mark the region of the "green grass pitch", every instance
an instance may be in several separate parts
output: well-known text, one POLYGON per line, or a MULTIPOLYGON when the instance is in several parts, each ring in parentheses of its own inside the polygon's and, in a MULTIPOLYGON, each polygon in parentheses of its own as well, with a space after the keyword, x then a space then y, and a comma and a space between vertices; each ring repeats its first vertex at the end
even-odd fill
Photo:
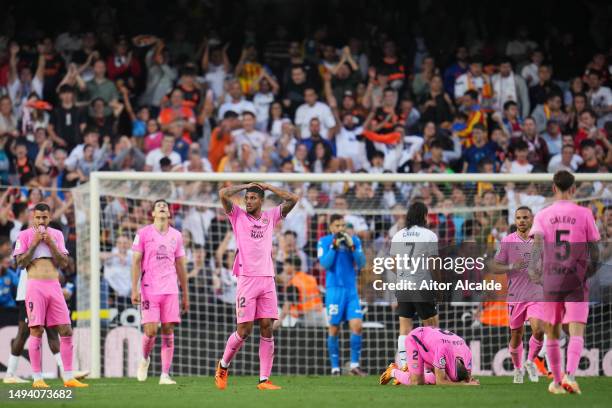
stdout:
MULTIPOLYGON (((433 386, 413 387, 385 385, 380 387, 376 376, 360 378, 347 376, 337 377, 315 376, 278 376, 272 379, 284 389, 277 391, 260 391, 255 388, 257 381, 255 377, 230 377, 226 391, 218 391, 214 386, 212 377, 176 377, 177 386, 158 386, 158 377, 151 377, 144 383, 139 383, 134 379, 111 379, 89 380, 90 388, 75 390, 75 399, 71 401, 31 401, 9 402, 8 397, 9 386, 0 384, 0 407, 106 407, 119 408, 123 407, 138 408, 210 407, 287 408, 316 407, 429 407, 433 408, 448 407, 473 407, 514 408, 533 407, 540 408, 555 407, 603 408, 612 406, 612 378, 606 377, 579 378, 583 395, 551 395, 547 393, 548 379, 541 378, 539 383, 512 384, 511 377, 480 377, 481 387, 461 387, 457 386, 437 387, 433 386)), ((59 387, 59 381, 48 381, 52 388, 59 387)), ((30 388, 11 386, 15 388, 30 388)))

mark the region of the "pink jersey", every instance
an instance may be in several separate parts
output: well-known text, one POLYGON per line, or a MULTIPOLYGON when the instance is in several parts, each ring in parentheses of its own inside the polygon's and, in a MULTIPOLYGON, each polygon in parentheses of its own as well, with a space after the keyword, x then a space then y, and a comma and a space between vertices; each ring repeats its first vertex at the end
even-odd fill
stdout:
MULTIPOLYGON (((34 238, 36 230, 34 226, 19 232, 15 245, 13 256, 17 256, 26 253, 30 248, 34 238)), ((67 255, 68 252, 65 246, 64 237, 62 232, 54 228, 46 227, 47 234, 52 238, 59 252, 67 255)), ((32 259, 45 258, 51 258, 52 256, 51 252, 47 244, 41 241, 36 248, 32 259)), ((39 228, 44 229, 45 227, 41 227, 39 228)))
MULTIPOLYGON (((536 214, 530 235, 542 234, 544 240, 543 257, 543 282, 545 294, 571 292, 581 288, 586 294, 586 269, 588 261, 587 242, 597 242, 600 237, 593 215, 590 209, 578 205, 570 201, 560 200, 536 214)), ((578 301, 585 299, 574 299, 578 301)))
POLYGON ((519 269, 514 269, 508 272, 508 290, 507 301, 512 302, 542 301, 542 290, 541 286, 531 282, 528 275, 528 264, 530 260, 533 242, 532 237, 525 241, 515 232, 503 238, 500 247, 499 251, 495 257, 496 261, 505 265, 509 265, 522 262, 526 267, 519 269))
POLYGON ((140 229, 137 233, 133 243, 132 250, 142 253, 141 269, 142 273, 141 284, 142 292, 152 295, 174 294, 178 294, 177 273, 175 265, 175 261, 179 258, 185 256, 185 252, 181 232, 169 226, 167 233, 163 234, 158 231, 152 223, 140 229))
POLYGON ((471 372, 472 366, 472 355, 470 349, 461 337, 449 331, 431 327, 420 327, 410 332, 409 335, 417 344, 425 366, 430 365, 439 369, 444 369, 447 375, 451 381, 457 381, 456 364, 457 359, 461 359, 467 370, 471 372))
POLYGON ((254 218, 239 206, 233 205, 231 211, 228 216, 232 226, 236 241, 237 250, 233 270, 234 276, 275 276, 274 263, 272 257, 272 244, 275 226, 282 219, 281 206, 277 206, 262 212, 258 219, 254 218))

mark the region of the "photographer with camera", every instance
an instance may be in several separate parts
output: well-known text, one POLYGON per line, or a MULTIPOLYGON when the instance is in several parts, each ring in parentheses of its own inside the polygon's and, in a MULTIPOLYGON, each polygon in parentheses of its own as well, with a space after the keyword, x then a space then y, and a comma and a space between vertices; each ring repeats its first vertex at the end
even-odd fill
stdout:
POLYGON ((365 266, 365 258, 360 239, 356 236, 352 236, 346 232, 346 223, 343 216, 338 214, 333 214, 330 218, 329 226, 330 234, 323 237, 318 241, 317 254, 320 264, 326 271, 326 309, 329 322, 328 333, 328 351, 332 369, 332 375, 340 375, 339 349, 338 336, 339 327, 343 322, 348 321, 351 332, 350 341, 351 354, 350 375, 366 376, 359 364, 362 345, 362 312, 357 287, 357 274, 365 266))

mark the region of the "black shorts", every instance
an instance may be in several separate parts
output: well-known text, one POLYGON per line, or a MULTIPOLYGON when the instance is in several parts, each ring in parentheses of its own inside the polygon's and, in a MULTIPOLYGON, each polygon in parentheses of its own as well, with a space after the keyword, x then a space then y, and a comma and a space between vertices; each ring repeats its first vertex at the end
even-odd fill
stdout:
POLYGON ((414 318, 416 314, 421 320, 425 320, 433 317, 438 314, 436 304, 435 302, 398 302, 398 308, 397 310, 400 317, 407 318, 414 318))
POLYGON ((27 324, 28 320, 27 316, 27 312, 26 308, 25 301, 17 301, 16 304, 17 304, 18 314, 18 323, 19 323, 23 322, 27 324))

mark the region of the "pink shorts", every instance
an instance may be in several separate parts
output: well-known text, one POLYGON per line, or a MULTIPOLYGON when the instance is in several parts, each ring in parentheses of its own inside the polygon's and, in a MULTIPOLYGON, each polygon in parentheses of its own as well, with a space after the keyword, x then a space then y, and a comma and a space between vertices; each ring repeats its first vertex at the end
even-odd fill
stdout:
POLYGON ((36 279, 28 279, 26 287, 25 303, 28 319, 28 327, 40 326, 51 327, 59 325, 70 325, 71 323, 69 311, 64 297, 60 283, 57 279, 46 280, 36 279))
POLYGON ((531 318, 535 318, 540 320, 544 320, 543 308, 541 302, 508 302, 509 324, 510 329, 514 330, 522 327, 527 320, 531 318))
POLYGON ((545 314, 544 320, 552 324, 566 324, 572 322, 587 323, 589 310, 589 302, 543 302, 543 310, 545 314))
POLYGON ((236 313, 238 323, 249 322, 264 318, 278 319, 278 308, 275 279, 271 276, 239 276, 237 284, 236 313))
POLYGON ((152 323, 180 323, 181 319, 180 320, 179 294, 170 294, 152 295, 142 292, 141 307, 141 324, 152 323))

